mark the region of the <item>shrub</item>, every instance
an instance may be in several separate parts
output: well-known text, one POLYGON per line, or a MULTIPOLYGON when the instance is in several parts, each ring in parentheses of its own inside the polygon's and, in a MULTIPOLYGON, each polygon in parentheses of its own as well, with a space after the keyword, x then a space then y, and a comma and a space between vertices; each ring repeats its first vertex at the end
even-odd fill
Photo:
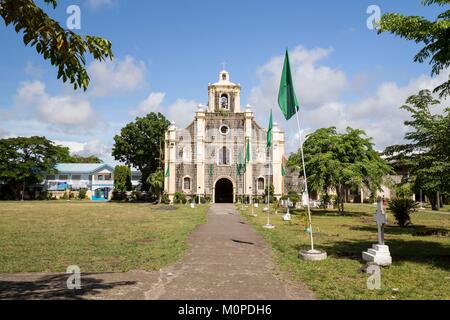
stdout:
MULTIPOLYGON (((200 196, 200 203, 202 204, 206 204, 207 202, 205 198, 206 197, 200 196)), ((197 194, 194 198, 194 201, 196 204, 199 203, 199 197, 197 194)))
POLYGON ((86 199, 87 191, 86 189, 80 189, 78 195, 79 200, 84 200, 86 199))
POLYGON ((412 197, 414 193, 413 193, 411 185, 408 183, 403 183, 405 184, 400 184, 395 186, 395 192, 396 198, 405 198, 412 197))
POLYGON ((166 193, 164 193, 162 197, 162 201, 161 202, 166 205, 170 204, 170 200, 168 194, 166 193))
POLYGON ((390 201, 388 208, 393 214, 396 220, 398 225, 402 228, 408 226, 411 222, 410 214, 415 211, 417 207, 417 203, 410 199, 401 198, 397 198, 390 201))
POLYGON ((187 202, 186 196, 183 194, 179 192, 176 192, 174 196, 174 204, 186 204, 187 202))
POLYGON ((288 194, 288 198, 293 202, 294 206, 298 203, 300 202, 300 197, 298 193, 294 191, 289 191, 288 194))

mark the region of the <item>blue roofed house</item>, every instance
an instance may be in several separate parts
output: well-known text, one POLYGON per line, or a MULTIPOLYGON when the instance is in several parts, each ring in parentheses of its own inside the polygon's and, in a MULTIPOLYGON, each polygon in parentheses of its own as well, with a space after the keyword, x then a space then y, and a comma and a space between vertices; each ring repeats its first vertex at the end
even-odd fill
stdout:
MULTIPOLYGON (((81 189, 87 190, 86 197, 94 201, 106 201, 111 199, 114 186, 114 171, 115 165, 105 164, 57 164, 55 168, 58 172, 55 174, 48 174, 43 184, 45 189, 58 199, 62 197, 68 189, 76 195, 81 189)), ((138 188, 140 184, 141 176, 140 172, 132 169, 132 184, 134 188, 138 188)))

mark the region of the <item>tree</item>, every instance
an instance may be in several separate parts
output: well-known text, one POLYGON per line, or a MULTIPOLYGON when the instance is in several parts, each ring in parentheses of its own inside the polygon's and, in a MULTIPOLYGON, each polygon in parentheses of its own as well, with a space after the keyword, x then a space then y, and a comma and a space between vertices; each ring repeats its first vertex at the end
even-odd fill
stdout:
POLYGON ((99 158, 98 157, 93 155, 85 157, 84 156, 76 155, 68 155, 70 156, 60 163, 70 163, 89 164, 100 164, 104 162, 99 158))
POLYGON ((164 175, 162 171, 156 171, 148 176, 147 181, 148 187, 149 185, 149 190, 154 196, 158 198, 158 203, 160 204, 162 200, 162 194, 164 190, 164 175))
POLYGON ((131 191, 132 187, 131 176, 131 169, 127 166, 116 166, 114 172, 114 187, 115 191, 120 192, 122 192, 131 191))
MULTIPOLYGON (((436 75, 450 66, 450 9, 439 15, 435 21, 429 21, 423 17, 415 16, 405 16, 395 13, 390 13, 383 15, 379 24, 379 33, 388 32, 406 39, 425 44, 425 45, 415 57, 413 61, 421 63, 429 59, 432 66, 432 75, 436 75)), ((436 87, 434 92, 439 93, 441 98, 448 96, 450 93, 450 80, 436 87)), ((450 3, 450 0, 422 0, 423 4, 428 6, 434 4, 442 6, 450 3)))
MULTIPOLYGON (((392 170, 390 166, 383 160, 378 152, 373 149, 373 145, 370 138, 367 138, 364 131, 355 129, 348 127, 345 133, 341 134, 337 133, 336 127, 319 129, 307 137, 304 147, 306 169, 310 190, 321 191, 328 196, 330 190, 336 190, 338 201, 338 209, 340 213, 344 212, 345 195, 347 190, 352 187, 360 187, 365 186, 373 192, 380 189, 382 178, 392 170)), ((301 163, 300 152, 290 156, 288 163, 289 167, 298 167, 301 163)))
POLYGON ((161 166, 161 160, 163 157, 162 145, 163 146, 165 133, 171 123, 160 113, 150 113, 146 116, 141 118, 137 118, 135 122, 130 123, 122 129, 120 134, 115 136, 114 140, 115 142, 112 153, 116 160, 139 169, 142 174, 142 181, 144 189, 148 189, 147 179, 150 174, 156 172, 161 166))
POLYGON ((20 137, 0 140, 0 181, 9 186, 14 193, 15 199, 19 199, 20 192, 23 198, 25 186, 41 183, 43 181, 45 174, 55 172, 55 166, 68 151, 68 149, 56 145, 44 137, 31 137, 29 138, 20 137))
POLYGON ((411 112, 412 120, 405 121, 405 125, 411 127, 413 130, 405 134, 405 138, 409 143, 401 145, 396 145, 386 148, 384 153, 388 156, 388 160, 396 166, 405 168, 410 174, 409 179, 413 186, 414 191, 419 192, 421 189, 430 200, 433 210, 438 210, 440 199, 439 193, 443 192, 449 194, 450 188, 450 108, 445 108, 442 114, 432 114, 431 108, 442 103, 438 100, 434 99, 430 90, 421 90, 418 95, 414 95, 408 98, 405 105, 400 108, 411 112))
MULTIPOLYGON (((12 25, 17 33, 23 33, 23 40, 25 45, 29 45, 35 48, 38 53, 43 56, 45 60, 50 60, 51 64, 58 68, 58 79, 62 78, 64 82, 70 81, 73 85, 75 90, 79 88, 87 89, 90 79, 85 68, 86 62, 85 54, 88 52, 96 60, 103 61, 108 58, 113 59, 113 54, 111 49, 112 45, 110 41, 96 36, 81 36, 70 30, 65 29, 57 22, 49 17, 41 8, 37 6, 33 0, 0 0, 0 15, 4 20, 6 26, 12 25)), ((44 0, 45 3, 50 4, 55 9, 57 5, 57 0, 44 0)))

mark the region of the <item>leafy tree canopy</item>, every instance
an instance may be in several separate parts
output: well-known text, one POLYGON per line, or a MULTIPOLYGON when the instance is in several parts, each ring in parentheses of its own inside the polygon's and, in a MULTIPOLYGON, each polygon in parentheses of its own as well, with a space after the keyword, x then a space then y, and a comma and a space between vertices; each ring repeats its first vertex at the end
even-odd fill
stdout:
POLYGON ((60 163, 70 163, 89 164, 93 164, 91 163, 98 164, 96 163, 100 164, 103 163, 103 160, 102 160, 96 156, 93 155, 84 157, 85 156, 75 155, 69 155, 69 157, 62 162, 60 163))
MULTIPOLYGON (((32 0, 0 0, 0 15, 7 26, 12 25, 17 33, 23 33, 23 40, 25 45, 29 45, 35 48, 38 53, 43 56, 45 60, 50 60, 51 64, 58 68, 58 79, 62 78, 64 82, 70 81, 73 85, 75 90, 79 88, 87 89, 90 79, 85 68, 86 62, 85 54, 88 53, 96 60, 103 61, 108 58, 113 59, 112 44, 108 40, 94 36, 81 36, 70 30, 65 29, 56 21, 52 19, 32 0)), ((57 5, 57 0, 44 0, 45 3, 49 4, 55 9, 57 5)))
POLYGON ((131 169, 127 166, 117 166, 115 167, 114 176, 114 187, 116 191, 123 192, 130 191, 132 190, 131 173, 131 169))
POLYGON ((411 120, 406 121, 405 125, 413 129, 404 135, 408 143, 401 145, 396 145, 388 147, 385 152, 389 159, 394 165, 406 168, 411 174, 411 179, 414 183, 414 187, 415 191, 422 190, 430 197, 434 210, 438 208, 436 196, 436 192, 445 192, 450 193, 450 108, 444 108, 443 113, 437 112, 432 113, 431 108, 441 105, 440 101, 433 98, 432 93, 428 90, 424 90, 408 98, 405 105, 400 108, 407 110, 411 115, 411 120))
MULTIPOLYGON (((367 138, 364 131, 348 127, 343 134, 338 133, 335 127, 319 129, 307 137, 304 147, 306 169, 310 190, 323 191, 326 195, 331 189, 337 192, 340 213, 344 211, 345 192, 348 188, 365 186, 374 192, 379 189, 381 185, 383 176, 391 172, 391 167, 383 160, 378 152, 373 149, 373 145, 370 138, 367 138)), ((288 161, 288 166, 293 167, 299 167, 301 164, 301 156, 300 151, 298 153, 291 155, 288 161)))
POLYGON ((141 118, 137 118, 134 122, 130 123, 123 128, 120 134, 115 136, 114 140, 115 142, 112 153, 116 160, 139 169, 142 174, 142 182, 147 190, 147 177, 152 173, 156 172, 160 168, 161 160, 163 156, 164 135, 170 123, 161 113, 150 113, 146 116, 141 118))
MULTIPOLYGON (((439 15, 436 20, 431 21, 419 16, 406 16, 396 13, 390 13, 383 15, 380 25, 379 33, 388 32, 406 39, 421 43, 425 45, 414 58, 415 62, 422 63, 429 59, 432 67, 432 75, 437 75, 442 71, 449 67, 450 63, 450 10, 446 10, 439 15)), ((441 98, 450 95, 450 80, 442 84, 435 89, 435 93, 439 93, 441 98)), ((427 6, 434 4, 441 6, 450 5, 450 0, 422 0, 422 3, 427 6)))
POLYGON ((57 145, 43 137, 32 137, 28 138, 22 137, 17 138, 3 139, 0 140, 0 181, 8 185, 18 193, 24 185, 40 183, 43 179, 46 173, 55 172, 54 166, 67 156, 68 149, 57 145))

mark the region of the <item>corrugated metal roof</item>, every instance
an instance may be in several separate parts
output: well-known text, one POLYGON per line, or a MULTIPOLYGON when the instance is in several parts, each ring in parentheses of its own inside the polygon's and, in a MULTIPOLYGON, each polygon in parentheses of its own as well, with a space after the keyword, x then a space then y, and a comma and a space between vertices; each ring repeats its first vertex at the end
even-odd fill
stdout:
MULTIPOLYGON (((72 173, 85 174, 92 173, 104 168, 105 167, 114 170, 114 169, 116 165, 114 164, 107 164, 103 163, 99 164, 82 164, 70 163, 67 163, 63 164, 57 164, 55 168, 60 173, 72 173)), ((132 168, 132 173, 137 174, 135 173, 139 173, 139 171, 134 168, 132 168)))
POLYGON ((106 166, 106 167, 110 167, 114 169, 114 166, 113 166, 106 164, 80 164, 68 163, 66 164, 58 164, 57 163, 56 168, 58 172, 67 173, 91 173, 97 171, 102 168, 106 166))

